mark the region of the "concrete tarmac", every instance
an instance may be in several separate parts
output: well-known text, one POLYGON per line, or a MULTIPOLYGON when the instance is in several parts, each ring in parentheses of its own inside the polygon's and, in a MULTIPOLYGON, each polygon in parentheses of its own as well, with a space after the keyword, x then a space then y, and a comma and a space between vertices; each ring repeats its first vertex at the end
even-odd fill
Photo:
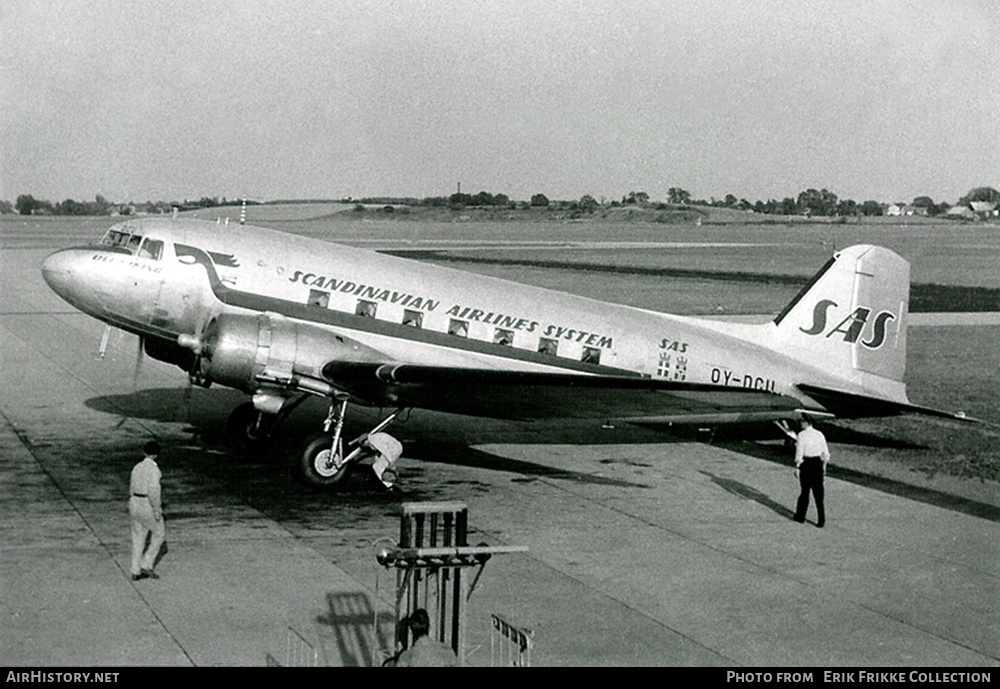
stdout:
MULTIPOLYGON (((473 543, 528 546, 529 553, 497 555, 486 566, 468 604, 468 665, 490 666, 489 614, 496 613, 534 632, 532 664, 543 666, 996 666, 1000 660, 1000 527, 996 508, 971 509, 911 497, 831 473, 827 480, 828 525, 823 529, 790 520, 798 485, 777 446, 764 443, 712 445, 631 428, 604 429, 582 424, 507 424, 418 412, 392 430, 405 444, 399 492, 385 493, 361 471, 338 493, 306 493, 290 479, 287 464, 303 434, 315 431, 325 409, 309 404, 294 415, 282 442, 265 454, 240 454, 226 447, 221 426, 242 395, 224 390, 188 390, 181 370, 147 359, 136 367, 136 338, 112 332, 104 359, 97 355, 104 326, 61 302, 43 283, 38 267, 47 250, 26 244, 0 252, 0 618, 0 664, 11 666, 262 666, 270 664, 379 665, 390 644, 394 574, 376 565, 374 543, 398 536, 401 502, 456 500, 468 504, 473 543), (129 580, 128 476, 149 438, 161 441, 168 551, 158 565, 160 580, 129 580)), ((357 410, 358 431, 377 417, 376 411, 357 410)), ((833 446, 834 461, 848 449, 833 446)))

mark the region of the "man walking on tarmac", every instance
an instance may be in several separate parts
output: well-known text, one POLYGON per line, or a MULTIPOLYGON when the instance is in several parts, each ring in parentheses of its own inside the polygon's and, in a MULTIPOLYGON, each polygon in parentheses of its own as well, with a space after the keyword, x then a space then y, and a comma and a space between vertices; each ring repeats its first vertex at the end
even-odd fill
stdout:
POLYGON ((149 578, 158 579, 158 575, 154 571, 155 562, 165 538, 165 527, 162 510, 161 495, 161 473, 156 461, 161 449, 157 441, 149 441, 144 447, 145 458, 132 469, 130 480, 129 512, 131 517, 132 552, 131 563, 131 577, 133 581, 149 578), (148 535, 150 544, 144 549, 148 535))
POLYGON ((814 428, 811 419, 803 413, 801 420, 802 429, 797 436, 795 461, 796 471, 800 481, 801 492, 797 502, 797 507, 793 520, 804 524, 809 502, 809 493, 812 492, 816 502, 817 514, 816 526, 822 528, 825 524, 824 490, 823 481, 830 458, 830 454, 825 436, 821 432, 814 428))

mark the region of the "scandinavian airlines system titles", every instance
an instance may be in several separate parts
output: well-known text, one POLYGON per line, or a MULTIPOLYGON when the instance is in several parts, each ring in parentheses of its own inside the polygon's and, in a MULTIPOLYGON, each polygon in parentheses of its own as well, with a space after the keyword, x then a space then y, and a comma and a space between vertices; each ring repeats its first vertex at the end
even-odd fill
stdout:
MULTIPOLYGON (((511 330, 518 330, 530 333, 538 332, 543 337, 570 341, 597 348, 612 349, 614 345, 614 337, 586 329, 557 324, 547 324, 543 327, 539 321, 519 316, 459 304, 455 304, 446 311, 447 315, 466 321, 481 323, 511 330)), ((402 291, 296 270, 287 281, 327 291, 350 294, 362 298, 400 305, 408 308, 430 312, 437 310, 441 301, 402 291)))

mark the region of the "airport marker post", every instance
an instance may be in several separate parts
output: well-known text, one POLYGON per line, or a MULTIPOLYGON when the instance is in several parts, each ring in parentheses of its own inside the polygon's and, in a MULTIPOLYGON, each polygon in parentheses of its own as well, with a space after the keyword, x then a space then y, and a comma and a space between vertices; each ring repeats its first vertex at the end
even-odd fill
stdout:
POLYGON ((376 556, 380 565, 398 569, 395 603, 395 645, 397 650, 407 648, 410 641, 408 629, 398 623, 421 607, 427 610, 432 622, 431 632, 437 640, 449 644, 455 652, 460 664, 464 664, 465 648, 465 603, 473 592, 486 563, 495 554, 529 551, 526 546, 489 546, 485 544, 470 547, 467 543, 468 509, 462 502, 427 502, 423 503, 403 503, 399 546, 381 548, 376 556), (479 567, 470 587, 463 576, 462 570, 468 567, 479 567))

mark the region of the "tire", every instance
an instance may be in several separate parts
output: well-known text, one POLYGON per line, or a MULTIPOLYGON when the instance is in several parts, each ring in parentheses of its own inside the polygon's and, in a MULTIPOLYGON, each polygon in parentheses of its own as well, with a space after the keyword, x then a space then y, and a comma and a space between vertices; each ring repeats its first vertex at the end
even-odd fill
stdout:
POLYGON ((262 418, 258 427, 258 412, 251 401, 236 407, 231 413, 226 422, 226 433, 233 445, 242 450, 248 450, 257 449, 265 446, 270 439, 270 432, 273 426, 272 419, 266 416, 262 418))
POLYGON ((325 465, 328 460, 332 442, 332 436, 325 433, 318 433, 307 438, 302 451, 293 467, 293 477, 307 487, 317 489, 330 489, 343 482, 350 473, 355 462, 350 462, 337 470, 332 467, 328 469, 325 465))

